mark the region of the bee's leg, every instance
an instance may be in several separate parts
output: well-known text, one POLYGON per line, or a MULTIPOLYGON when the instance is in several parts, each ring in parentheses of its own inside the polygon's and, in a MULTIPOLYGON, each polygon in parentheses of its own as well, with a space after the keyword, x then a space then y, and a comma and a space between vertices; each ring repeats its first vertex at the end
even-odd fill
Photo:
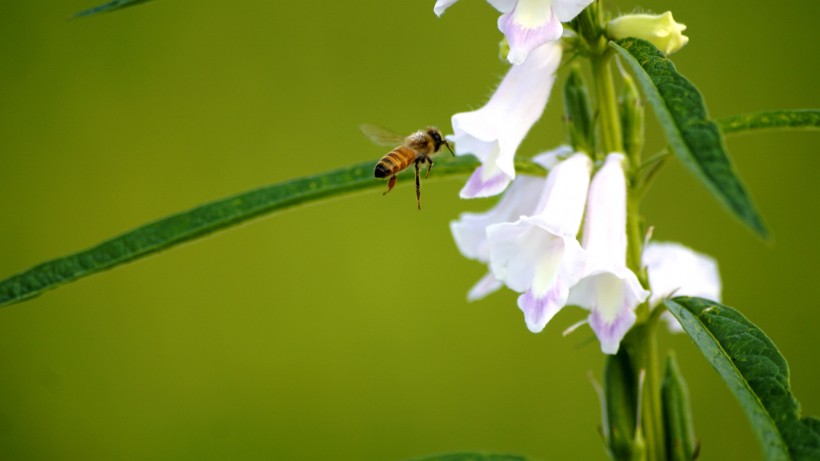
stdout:
POLYGON ((382 194, 385 195, 392 190, 392 189, 395 185, 397 181, 397 177, 398 176, 394 175, 389 178, 388 183, 388 187, 387 191, 386 191, 382 194))
POLYGON ((415 161, 415 179, 416 187, 417 205, 419 211, 421 209, 420 204, 420 188, 419 161, 415 161))
POLYGON ((429 156, 425 156, 425 160, 428 162, 428 166, 425 178, 429 178, 429 175, 431 170, 434 163, 432 158, 429 156))

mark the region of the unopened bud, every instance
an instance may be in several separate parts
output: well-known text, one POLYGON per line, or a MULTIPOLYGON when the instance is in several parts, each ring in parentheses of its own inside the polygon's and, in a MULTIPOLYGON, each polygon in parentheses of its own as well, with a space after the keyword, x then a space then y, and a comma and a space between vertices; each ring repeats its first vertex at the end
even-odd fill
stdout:
POLYGON ((624 83, 622 91, 619 97, 619 106, 624 148, 630 159, 638 159, 642 150, 644 141, 644 109, 640 94, 632 77, 624 72, 623 77, 624 83))
POLYGON ((593 142, 594 134, 587 87, 580 70, 577 66, 573 66, 568 75, 564 87, 564 111, 565 125, 570 143, 576 152, 594 152, 593 142))
POLYGON ((639 38, 649 41, 657 48, 667 54, 674 53, 683 47, 690 40, 681 33, 686 29, 686 25, 675 22, 671 12, 667 11, 661 15, 633 14, 621 16, 610 21, 607 27, 607 34, 613 41, 629 37, 639 38))
POLYGON ((675 461, 690 461, 696 459, 698 455, 698 443, 694 432, 687 385, 680 371, 674 356, 670 355, 667 359, 666 368, 661 390, 663 411, 664 415, 667 452, 670 460, 675 461))

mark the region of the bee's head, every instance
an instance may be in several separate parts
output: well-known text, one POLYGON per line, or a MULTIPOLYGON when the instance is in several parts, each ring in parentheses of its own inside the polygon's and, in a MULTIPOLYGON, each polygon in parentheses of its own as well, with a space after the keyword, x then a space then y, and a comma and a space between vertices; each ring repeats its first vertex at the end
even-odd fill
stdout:
POLYGON ((442 145, 446 146, 453 156, 455 155, 452 149, 450 142, 444 138, 440 130, 435 127, 427 127, 426 132, 433 140, 435 144, 434 152, 438 152, 442 145))

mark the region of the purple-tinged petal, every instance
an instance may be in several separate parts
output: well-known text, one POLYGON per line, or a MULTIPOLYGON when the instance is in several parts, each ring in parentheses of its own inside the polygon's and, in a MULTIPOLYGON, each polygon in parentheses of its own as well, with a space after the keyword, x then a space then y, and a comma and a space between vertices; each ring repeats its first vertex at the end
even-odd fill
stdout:
POLYGON ((479 166, 473 173, 459 193, 460 197, 466 199, 488 197, 502 193, 510 183, 511 179, 503 172, 499 170, 495 174, 485 178, 484 170, 484 166, 479 166))
POLYGON ((516 66, 525 62, 531 52, 546 43, 560 39, 563 31, 562 25, 553 15, 550 9, 532 11, 538 14, 528 14, 523 11, 525 2, 519 1, 514 10, 499 17, 498 27, 506 36, 510 51, 507 57, 508 61, 516 66))
POLYGON ((603 353, 613 355, 617 353, 621 341, 630 328, 634 325, 636 318, 633 307, 624 305, 618 312, 615 318, 610 321, 606 321, 603 314, 599 311, 594 311, 590 314, 589 321, 591 327, 598 338, 601 345, 601 349, 603 353))
POLYGON ((524 314, 526 324, 529 330, 534 333, 538 333, 542 331, 546 325, 565 304, 568 294, 568 289, 560 278, 550 288, 547 292, 541 295, 536 295, 531 288, 518 297, 518 305, 524 314))

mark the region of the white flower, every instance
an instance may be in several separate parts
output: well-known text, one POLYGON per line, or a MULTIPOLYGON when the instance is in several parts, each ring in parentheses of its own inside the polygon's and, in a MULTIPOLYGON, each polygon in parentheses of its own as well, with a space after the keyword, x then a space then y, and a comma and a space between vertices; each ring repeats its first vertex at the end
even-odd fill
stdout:
POLYGON ((567 302, 590 310, 589 323, 599 340, 603 353, 616 354, 621 340, 636 321, 635 308, 650 295, 641 285, 634 273, 626 267, 627 238, 626 233, 626 185, 623 167, 624 156, 619 153, 611 153, 593 179, 590 187, 583 236, 583 245, 588 257, 587 269, 578 283, 572 289, 567 302))
MULTIPOLYGON (((522 175, 516 178, 498 202, 495 207, 484 213, 462 213, 459 219, 451 222, 450 227, 456 244, 459 250, 465 257, 489 264, 490 252, 486 234, 487 227, 494 224, 513 221, 524 215, 532 213, 539 199, 540 193, 544 186, 546 179, 532 176, 522 175)), ((468 292, 468 300, 472 301, 482 298, 499 289, 503 285, 489 272, 468 292)), ((557 162, 557 158, 571 153, 570 147, 564 146, 553 151, 536 156, 533 160, 548 169, 552 168, 557 162)))
MULTIPOLYGON (((579 14, 593 0, 488 0, 490 4, 503 14, 498 21, 498 27, 505 35, 510 47, 508 61, 514 64, 520 64, 524 62, 532 51, 547 42, 557 40, 562 36, 563 28, 561 23, 569 21, 579 14)), ((440 16, 446 8, 453 4, 457 0, 438 0, 433 11, 440 16)))
POLYGON ((514 222, 490 225, 486 230, 490 251, 490 266, 494 276, 516 292, 523 293, 518 299, 518 306, 523 311, 528 328, 534 332, 540 332, 548 322, 565 304, 570 287, 575 284, 585 265, 585 254, 576 238, 581 221, 588 188, 591 162, 587 154, 577 153, 553 167, 547 177, 539 202, 531 215, 522 216, 514 222))
POLYGON ((686 25, 675 22, 670 11, 668 11, 660 15, 638 14, 632 14, 621 16, 610 21, 607 27, 607 32, 611 39, 617 40, 628 37, 635 37, 649 41, 657 48, 667 54, 674 53, 688 43, 689 38, 681 33, 686 29, 686 25))
POLYGON ((544 111, 561 57, 561 46, 556 43, 549 43, 534 51, 531 58, 525 64, 511 68, 487 104, 476 111, 455 114, 451 117, 454 134, 449 138, 456 143, 455 155, 474 154, 483 163, 472 175, 460 193, 461 198, 485 197, 500 194, 515 177, 514 158, 517 148, 528 132, 544 111))
MULTIPOLYGON (((648 275, 651 290, 650 305, 654 307, 670 296, 695 296, 717 301, 721 301, 721 282, 717 262, 711 257, 694 251, 680 244, 671 242, 650 242, 644 249, 642 259, 648 275)), ((675 318, 668 311, 662 314, 672 332, 681 332, 682 328, 675 318)))

